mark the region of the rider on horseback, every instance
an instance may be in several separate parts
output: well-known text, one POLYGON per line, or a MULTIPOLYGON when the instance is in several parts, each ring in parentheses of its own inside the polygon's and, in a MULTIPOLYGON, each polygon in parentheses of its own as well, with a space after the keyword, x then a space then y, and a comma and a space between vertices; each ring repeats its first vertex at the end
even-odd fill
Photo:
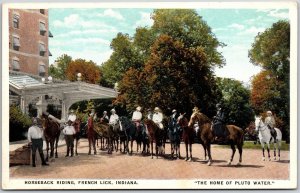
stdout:
POLYGON ((271 111, 267 111, 267 117, 265 119, 265 123, 268 127, 270 130, 271 134, 274 139, 275 142, 276 140, 277 134, 274 128, 275 126, 275 120, 273 116, 271 111))
POLYGON ((172 114, 170 118, 171 122, 170 121, 171 125, 170 124, 171 128, 176 129, 177 127, 177 122, 179 115, 178 116, 177 111, 178 110, 174 109, 172 110, 172 114))
MULTIPOLYGON (((199 126, 198 122, 195 122, 194 127, 195 132, 196 136, 198 136, 199 130, 199 126)), ((193 114, 196 113, 200 113, 200 111, 198 107, 194 107, 193 110, 193 114)))
POLYGON ((225 122, 225 114, 224 109, 223 109, 221 104, 219 103, 216 105, 217 109, 217 113, 213 120, 213 132, 216 137, 215 136, 215 141, 219 142, 222 141, 226 141, 226 140, 228 133, 225 122))
POLYGON ((109 120, 109 124, 113 127, 114 130, 117 123, 118 123, 119 117, 116 113, 116 110, 114 109, 112 109, 111 112, 112 113, 109 120))
POLYGON ((134 111, 132 116, 132 120, 134 123, 138 131, 140 129, 140 125, 142 118, 141 108, 139 105, 136 109, 136 111, 134 111))
POLYGON ((153 122, 157 124, 161 130, 162 128, 163 130, 163 125, 162 123, 163 119, 163 115, 158 107, 155 107, 154 111, 155 113, 153 115, 153 119, 152 117, 153 122))
POLYGON ((107 114, 107 111, 105 111, 104 110, 103 115, 100 120, 102 122, 109 123, 109 118, 107 114))

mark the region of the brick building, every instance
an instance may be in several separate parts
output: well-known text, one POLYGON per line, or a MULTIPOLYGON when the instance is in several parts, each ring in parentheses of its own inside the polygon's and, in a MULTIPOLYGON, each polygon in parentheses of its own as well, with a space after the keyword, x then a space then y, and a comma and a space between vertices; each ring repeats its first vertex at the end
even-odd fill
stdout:
POLYGON ((9 70, 23 72, 44 77, 48 75, 49 57, 51 54, 48 49, 48 37, 53 37, 51 33, 48 29, 48 10, 44 9, 9 9, 9 70))

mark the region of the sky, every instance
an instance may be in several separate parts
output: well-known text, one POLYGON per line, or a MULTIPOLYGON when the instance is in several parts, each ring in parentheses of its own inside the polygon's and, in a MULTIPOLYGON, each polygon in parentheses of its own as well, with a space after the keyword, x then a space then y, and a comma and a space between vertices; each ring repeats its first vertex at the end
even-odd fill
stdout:
MULTIPOLYGON (((108 60, 112 52, 110 45, 111 40, 120 32, 129 34, 132 38, 134 34, 137 26, 150 26, 154 23, 150 16, 154 9, 130 9, 126 8, 118 9, 93 9, 89 8, 85 9, 60 9, 49 9, 49 29, 54 37, 49 39, 49 49, 52 54, 49 58, 49 64, 54 64, 55 60, 63 54, 71 55, 73 59, 81 58, 94 61, 99 65, 108 60)), ((222 53, 226 61, 226 65, 222 68, 215 68, 215 74, 220 77, 232 78, 243 82, 249 85, 252 76, 258 73, 262 69, 251 64, 247 53, 251 49, 251 45, 254 41, 256 35, 264 31, 272 26, 272 24, 280 20, 288 20, 289 16, 288 9, 207 9, 196 9, 197 13, 203 18, 211 28, 218 40, 228 45, 217 50, 222 53)))

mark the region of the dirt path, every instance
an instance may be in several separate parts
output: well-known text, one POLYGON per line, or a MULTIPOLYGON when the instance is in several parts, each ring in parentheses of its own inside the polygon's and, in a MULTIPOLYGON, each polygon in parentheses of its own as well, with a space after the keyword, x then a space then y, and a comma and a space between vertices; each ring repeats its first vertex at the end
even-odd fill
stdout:
MULTIPOLYGON (((236 164, 238 161, 238 152, 235 157, 232 166, 227 166, 227 161, 230 157, 231 153, 231 149, 212 146, 212 153, 214 161, 212 166, 207 166, 205 161, 203 160, 204 154, 202 147, 198 144, 193 144, 193 154, 194 158, 192 162, 188 162, 183 159, 177 160, 173 160, 161 157, 152 159, 150 156, 143 156, 135 153, 131 156, 118 152, 114 152, 110 155, 105 151, 98 151, 97 155, 87 155, 88 149, 88 144, 86 139, 82 139, 80 143, 78 151, 80 156, 65 158, 65 146, 59 147, 59 158, 50 160, 50 167, 42 167, 39 165, 35 168, 28 166, 16 166, 10 168, 10 177, 15 178, 51 178, 55 179, 62 178, 71 178, 76 179, 80 178, 115 179, 202 179, 283 179, 289 179, 289 151, 281 151, 281 161, 262 161, 262 155, 261 150, 255 150, 245 149, 243 152, 243 159, 242 166, 237 167, 236 164)), ((168 143, 166 146, 166 154, 170 154, 170 147, 168 143)), ((185 155, 184 145, 181 145, 181 154, 185 155)))

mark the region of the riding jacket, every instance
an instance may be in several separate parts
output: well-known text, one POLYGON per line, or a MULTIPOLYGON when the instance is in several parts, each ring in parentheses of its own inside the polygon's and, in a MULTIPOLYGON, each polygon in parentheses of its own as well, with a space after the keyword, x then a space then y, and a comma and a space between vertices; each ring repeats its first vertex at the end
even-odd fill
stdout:
POLYGON ((28 131, 28 141, 31 142, 33 138, 34 139, 42 139, 43 135, 43 131, 42 128, 39 127, 35 125, 34 125, 30 127, 28 131))
POLYGON ((265 119, 265 124, 270 126, 272 128, 276 127, 275 126, 275 120, 273 116, 267 116, 265 119))
POLYGON ((66 126, 63 130, 63 134, 66 135, 74 135, 76 132, 74 126, 70 125, 66 126))
POLYGON ((116 114, 112 114, 110 117, 109 124, 113 125, 117 124, 117 122, 119 118, 120 117, 116 114))

